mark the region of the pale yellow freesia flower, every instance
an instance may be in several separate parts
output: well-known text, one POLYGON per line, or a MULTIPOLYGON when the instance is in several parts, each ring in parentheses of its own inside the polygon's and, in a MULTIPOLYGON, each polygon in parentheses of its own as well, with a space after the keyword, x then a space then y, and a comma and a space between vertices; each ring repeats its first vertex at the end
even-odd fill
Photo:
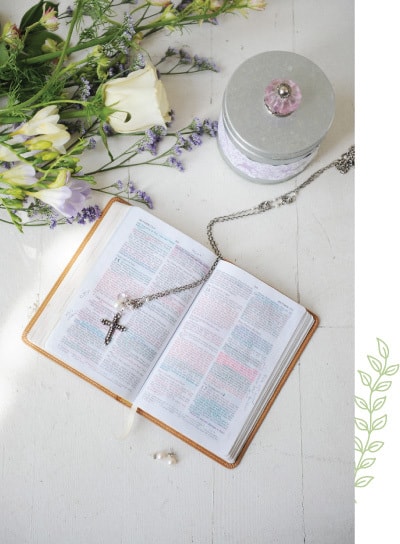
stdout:
POLYGON ((107 82, 104 86, 104 101, 106 106, 118 110, 110 115, 108 121, 113 130, 119 133, 126 133, 142 131, 156 125, 164 126, 171 119, 169 114, 170 108, 164 86, 157 76, 156 69, 149 63, 145 68, 132 72, 126 77, 117 79, 107 82))
MULTIPOLYGON (((29 139, 25 142, 25 146, 29 149, 54 149, 61 154, 65 154, 66 150, 64 146, 70 139, 70 135, 68 131, 60 129, 58 132, 52 134, 40 135, 29 139)), ((63 127, 65 125, 58 125, 59 127, 63 127)))
POLYGON ((33 185, 37 183, 36 173, 35 169, 32 165, 24 163, 20 163, 13 167, 0 172, 0 181, 8 184, 14 186, 29 186, 33 185))
POLYGON ((4 145, 0 144, 0 162, 4 161, 5 162, 14 162, 19 160, 19 158, 11 149, 4 145))
POLYGON ((38 111, 31 119, 19 126, 16 130, 12 132, 12 136, 18 135, 33 136, 55 134, 66 131, 65 125, 58 123, 60 117, 58 113, 58 108, 54 105, 49 105, 38 111))

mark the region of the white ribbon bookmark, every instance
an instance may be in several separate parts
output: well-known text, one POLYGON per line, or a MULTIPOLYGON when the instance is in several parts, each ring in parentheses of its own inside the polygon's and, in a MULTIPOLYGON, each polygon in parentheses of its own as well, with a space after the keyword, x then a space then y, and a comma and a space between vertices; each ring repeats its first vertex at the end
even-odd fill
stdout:
POLYGON ((138 407, 136 405, 132 404, 131 408, 129 410, 128 416, 126 421, 125 426, 123 433, 119 436, 118 437, 121 441, 127 438, 131 431, 134 423, 138 407))

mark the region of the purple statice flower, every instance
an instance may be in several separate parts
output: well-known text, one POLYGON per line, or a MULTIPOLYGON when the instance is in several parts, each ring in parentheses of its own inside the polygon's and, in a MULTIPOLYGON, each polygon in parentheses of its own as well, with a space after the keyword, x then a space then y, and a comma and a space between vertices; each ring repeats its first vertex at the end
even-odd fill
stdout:
POLYGON ((179 132, 177 134, 177 140, 176 147, 178 147, 182 150, 191 151, 192 149, 192 144, 190 140, 186 138, 179 132))
POLYGON ((173 47, 169 46, 166 51, 164 55, 164 59, 166 57, 177 56, 179 53, 178 49, 177 49, 173 47))
POLYGON ((192 122, 189 126, 189 128, 195 131, 196 133, 201 134, 202 134, 203 130, 203 122, 197 117, 195 117, 192 122))
POLYGON ((76 218, 76 222, 80 224, 84 224, 91 223, 98 219, 101 215, 101 210, 98 205, 94 205, 96 206, 91 206, 83 208, 77 215, 76 218))
POLYGON ((194 133, 189 136, 189 138, 190 142, 195 146, 199 146, 202 144, 202 140, 199 134, 195 133, 194 133))
POLYGON ((208 70, 216 72, 219 72, 219 68, 218 68, 213 60, 206 58, 197 56, 199 55, 194 55, 193 62, 193 67, 197 68, 199 71, 202 70, 208 70))
POLYGON ((87 149, 92 150, 96 147, 96 139, 94 137, 90 137, 88 141, 87 149))
POLYGON ((118 180, 114 185, 118 190, 122 190, 123 188, 123 182, 120 180, 118 180))
POLYGON ((54 230, 58 223, 57 218, 55 216, 51 216, 49 220, 49 226, 51 230, 54 230))
POLYGON ((115 133, 112 128, 108 123, 104 123, 102 126, 102 128, 106 136, 109 137, 115 135, 115 133))
POLYGON ((179 50, 179 55, 180 63, 183 64, 192 64, 193 60, 192 56, 184 49, 183 48, 179 50))
POLYGON ((217 137, 218 133, 218 121, 211 121, 210 119, 206 119, 203 123, 203 132, 211 137, 217 137))
POLYGON ((152 155, 156 155, 159 142, 162 140, 166 133, 166 129, 161 126, 155 126, 146 130, 144 138, 142 139, 137 148, 139 152, 149 151, 152 155))
POLYGON ((135 193, 136 196, 151 209, 153 209, 153 203, 151 197, 144 191, 136 190, 135 193))
POLYGON ((178 1, 177 3, 173 2, 175 7, 178 12, 182 11, 192 3, 192 0, 182 0, 180 3, 179 0, 178 1))
POLYGON ((127 186, 128 195, 129 194, 133 194, 136 190, 132 181, 128 181, 127 186))
POLYGON ((182 147, 178 145, 175 145, 172 149, 172 153, 177 156, 180 156, 182 153, 182 147))
POLYGON ((166 164, 169 166, 176 168, 180 171, 184 171, 184 167, 181 161, 177 160, 175 156, 170 156, 167 161, 166 164))

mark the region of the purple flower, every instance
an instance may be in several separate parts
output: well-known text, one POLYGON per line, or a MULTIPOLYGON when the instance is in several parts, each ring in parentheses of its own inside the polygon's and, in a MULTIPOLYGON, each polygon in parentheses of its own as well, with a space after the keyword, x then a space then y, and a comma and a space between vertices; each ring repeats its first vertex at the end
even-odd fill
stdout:
POLYGON ((111 126, 107 123, 104 123, 102 127, 105 135, 108 137, 115 135, 115 133, 111 126))
POLYGON ((203 123, 203 127, 202 127, 205 134, 209 135, 211 137, 216 137, 218 133, 218 122, 216 121, 211 121, 210 119, 206 119, 203 123))
POLYGON ((90 150, 94 149, 96 146, 96 139, 94 137, 90 137, 88 141, 88 147, 86 147, 90 150))
POLYGON ((77 215, 76 217, 76 221, 80 224, 92 223, 93 222, 98 219, 101 215, 101 210, 98 205, 94 205, 96 206, 91 206, 83 208, 77 215))
POLYGON ((194 68, 195 67, 199 70, 208 70, 216 72, 220 71, 219 70, 214 61, 211 59, 197 56, 199 55, 194 55, 193 64, 194 68))
POLYGON ((184 168, 182 162, 176 159, 176 157, 172 156, 170 156, 167 161, 167 165, 176 168, 180 171, 184 171, 184 168))
POLYGON ((80 180, 73 180, 60 187, 45 189, 32 193, 30 195, 49 205, 61 214, 68 218, 75 217, 82 210, 84 202, 86 201, 90 194, 90 185, 84 181, 80 180))
POLYGON ((51 217, 50 218, 49 226, 51 230, 55 230, 54 229, 57 225, 58 224, 57 219, 57 218, 53 216, 51 217))
POLYGON ((189 136, 189 140, 191 141, 194 146, 199 146, 202 144, 202 140, 198 134, 196 133, 194 133, 189 136))
POLYGON ((153 209, 153 204, 150 196, 144 191, 137 190, 135 193, 140 200, 146 204, 147 204, 150 209, 153 209))
POLYGON ((179 50, 180 63, 183 64, 191 64, 193 61, 193 59, 191 55, 186 51, 183 48, 179 50))

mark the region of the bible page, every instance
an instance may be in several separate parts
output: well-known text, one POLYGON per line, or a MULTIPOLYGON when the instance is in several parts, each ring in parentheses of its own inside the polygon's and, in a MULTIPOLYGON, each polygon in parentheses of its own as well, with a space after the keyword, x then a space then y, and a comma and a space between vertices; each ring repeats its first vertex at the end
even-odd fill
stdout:
POLYGON ((45 348, 47 352, 113 393, 132 402, 198 290, 193 289, 148 302, 136 310, 124 310, 119 322, 126 330, 115 330, 110 343, 105 346, 105 338, 110 326, 103 323, 102 318, 111 322, 117 310, 114 306, 119 294, 125 293, 131 298, 136 298, 186 284, 199 279, 207 273, 215 259, 215 255, 200 244, 139 208, 130 207, 123 220, 99 257, 93 263, 84 281, 76 289, 57 324, 47 340, 45 348))
POLYGON ((307 312, 303 307, 232 264, 221 261, 197 297, 149 378, 137 400, 138 407, 220 457, 227 458, 230 450, 268 381, 273 378, 281 362, 287 346, 307 312))

